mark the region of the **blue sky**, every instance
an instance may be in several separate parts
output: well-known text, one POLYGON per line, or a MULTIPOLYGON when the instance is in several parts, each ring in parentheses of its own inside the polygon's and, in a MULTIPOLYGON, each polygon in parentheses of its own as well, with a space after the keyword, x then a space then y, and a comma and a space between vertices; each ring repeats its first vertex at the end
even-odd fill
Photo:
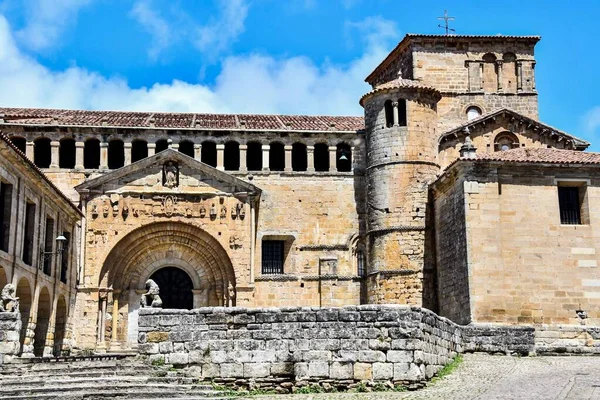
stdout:
POLYGON ((600 56, 597 52, 596 16, 600 14, 600 1, 578 0, 576 8, 563 1, 479 1, 300 0, 0 0, 0 105, 8 106, 167 111, 362 115, 358 100, 368 88, 363 79, 407 33, 440 33, 437 17, 446 9, 457 19, 453 24, 459 34, 535 34, 543 36, 536 49, 537 86, 540 96, 540 117, 542 121, 592 142, 592 150, 600 151, 600 101, 597 95, 600 90, 596 71, 600 56))

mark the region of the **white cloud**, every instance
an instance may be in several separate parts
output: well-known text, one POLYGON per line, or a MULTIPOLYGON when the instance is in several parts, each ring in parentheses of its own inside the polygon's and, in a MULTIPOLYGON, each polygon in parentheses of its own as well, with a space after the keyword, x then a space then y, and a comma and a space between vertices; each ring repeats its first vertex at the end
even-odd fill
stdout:
POLYGON ((365 35, 368 45, 365 53, 348 64, 336 65, 329 63, 317 65, 310 59, 302 57, 278 59, 265 55, 230 56, 225 59, 214 86, 179 81, 175 80, 168 84, 156 84, 150 87, 131 88, 124 79, 106 77, 77 66, 73 66, 63 71, 52 71, 26 55, 18 48, 6 19, 0 16, 0 106, 11 107, 50 107, 57 108, 195 112, 248 113, 324 114, 337 115, 359 115, 363 112, 358 104, 359 97, 369 89, 362 79, 386 56, 391 43, 376 40, 390 38, 392 30, 383 19, 356 25, 365 35))
POLYGON ((227 49, 238 37, 244 30, 244 25, 248 12, 248 5, 245 0, 218 0, 220 14, 217 18, 213 18, 205 25, 197 29, 197 37, 194 43, 198 49, 209 56, 213 57, 227 49))
POLYGON ((600 106, 596 106, 586 113, 583 118, 584 127, 585 131, 589 133, 593 133, 597 132, 600 127, 600 106))
POLYGON ((139 0, 134 5, 131 11, 131 16, 152 36, 152 43, 148 51, 148 55, 152 60, 156 60, 160 52, 168 46, 172 39, 172 31, 167 21, 160 16, 155 10, 149 0, 139 0))
POLYGON ((62 32, 70 25, 74 25, 78 11, 83 7, 91 3, 91 0, 26 0, 24 5, 26 12, 25 14, 26 24, 24 28, 16 33, 17 38, 26 46, 32 50, 39 51, 55 46, 62 32))

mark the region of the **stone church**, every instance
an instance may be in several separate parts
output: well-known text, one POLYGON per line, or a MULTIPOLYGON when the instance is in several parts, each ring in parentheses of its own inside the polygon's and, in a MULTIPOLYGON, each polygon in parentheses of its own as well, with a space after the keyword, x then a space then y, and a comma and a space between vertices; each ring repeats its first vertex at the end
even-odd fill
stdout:
POLYGON ((590 143, 539 121, 535 76, 537 36, 407 35, 365 80, 372 88, 360 100, 364 117, 167 113, 0 108, 0 222, 0 287, 12 282, 20 299, 23 326, 20 341, 22 356, 61 354, 75 349, 120 350, 136 347, 140 301, 148 278, 158 283, 164 308, 327 306, 392 303, 423 306, 462 325, 474 322, 539 325, 580 324, 583 315, 591 325, 599 323, 600 291, 596 245, 599 240, 600 154, 584 152, 590 143))

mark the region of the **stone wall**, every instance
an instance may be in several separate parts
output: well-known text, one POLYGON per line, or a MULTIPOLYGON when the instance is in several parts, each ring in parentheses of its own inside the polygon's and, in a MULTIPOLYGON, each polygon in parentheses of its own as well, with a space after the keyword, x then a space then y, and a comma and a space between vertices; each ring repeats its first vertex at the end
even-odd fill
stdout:
POLYGON ((139 315, 139 353, 148 356, 150 362, 162 362, 192 368, 203 378, 229 383, 243 384, 252 381, 275 387, 284 388, 302 381, 326 382, 349 384, 362 380, 389 381, 406 384, 414 384, 430 378, 462 350, 462 327, 429 311, 418 307, 387 305, 365 305, 339 308, 258 308, 254 309, 236 308, 207 308, 192 310, 141 309, 139 315))
POLYGON ((537 354, 600 354, 600 327, 596 326, 590 326, 558 325, 553 326, 549 325, 536 326, 535 335, 535 346, 537 354))
POLYGON ((20 313, 6 312, 0 312, 0 365, 11 361, 13 357, 19 354, 20 346, 19 337, 19 333, 21 329, 21 318, 20 313))

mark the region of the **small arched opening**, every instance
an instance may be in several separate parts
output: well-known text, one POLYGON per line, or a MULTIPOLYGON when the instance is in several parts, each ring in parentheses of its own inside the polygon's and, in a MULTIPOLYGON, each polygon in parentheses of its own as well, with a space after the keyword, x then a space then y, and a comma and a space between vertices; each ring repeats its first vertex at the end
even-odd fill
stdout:
POLYGON ((124 144, 122 140, 115 139, 109 142, 108 151, 108 169, 117 169, 123 167, 125 159, 124 156, 124 144))
POLYGON ((158 153, 167 149, 168 147, 168 140, 166 139, 161 139, 156 142, 155 154, 156 153, 158 153))
POLYGON ((388 128, 392 127, 394 123, 393 110, 392 102, 391 100, 387 100, 384 104, 384 108, 386 125, 388 128))
POLYGON ((495 137, 494 143, 494 147, 495 151, 504 151, 519 147, 520 145, 519 140, 516 135, 510 132, 502 132, 495 137))
POLYGON ((270 142, 269 159, 269 167, 271 171, 285 171, 285 151, 284 144, 279 142, 270 142))
POLYGON ((346 143, 342 142, 337 145, 336 156, 336 165, 337 171, 342 172, 350 172, 352 169, 352 156, 351 147, 346 143))
POLYGON ((22 137, 14 136, 10 136, 10 141, 23 153, 27 152, 26 151, 26 139, 22 137))
POLYGON ((307 171, 307 148, 305 144, 301 143, 294 143, 292 146, 292 167, 293 171, 307 171))
POLYGON ((132 162, 136 162, 148 157, 148 145, 146 141, 137 139, 132 142, 131 157, 132 162))
POLYGON ((498 79, 496 63, 497 58, 494 54, 488 53, 483 56, 483 86, 484 92, 496 92, 498 88, 498 79))
POLYGON ((51 147, 49 138, 39 138, 34 141, 34 162, 37 167, 42 168, 49 168, 51 161, 51 147))
POLYGON ((232 141, 225 143, 224 150, 224 169, 231 171, 238 171, 240 167, 240 156, 239 143, 232 141))
POLYGON ((202 143, 201 156, 201 162, 202 162, 212 167, 217 167, 217 159, 216 142, 206 141, 202 143))
POLYGON ((59 154, 59 168, 73 169, 75 166, 75 151, 76 153, 75 144, 75 140, 71 138, 65 138, 60 141, 59 154))
POLYGON ((506 52, 503 56, 502 76, 503 82, 503 91, 509 93, 517 93, 517 67, 516 62, 517 58, 515 54, 511 52, 506 52))
POLYGON ((25 340, 29 322, 31 313, 32 297, 32 293, 30 284, 28 280, 24 277, 19 280, 16 291, 16 295, 19 299, 19 308, 21 315, 21 319, 22 325, 20 333, 20 354, 23 354, 25 340))
POLYGON ((193 309, 193 282, 186 272, 176 267, 166 267, 158 270, 152 274, 150 278, 159 286, 163 309, 193 309))
POLYGON ((47 287, 43 287, 40 292, 38 302, 37 313, 37 317, 34 338, 34 355, 37 357, 41 357, 44 355, 50 322, 51 308, 51 301, 49 292, 47 287))
POLYGON ((58 357, 62 355, 66 352, 69 352, 65 345, 65 341, 67 320, 67 309, 66 302, 64 296, 60 296, 57 303, 54 337, 54 347, 53 352, 54 356, 58 357))
POLYGON ((100 140, 93 138, 85 141, 84 146, 84 169, 98 169, 100 165, 100 140))
POLYGON ((262 170, 263 165, 262 164, 262 147, 261 143, 257 142, 249 142, 247 145, 247 171, 258 171, 262 170))
POLYGON ((329 157, 329 148, 328 144, 324 143, 317 143, 314 147, 314 159, 315 171, 320 172, 324 172, 329 171, 330 166, 329 157))
POLYGON ((188 156, 192 158, 194 158, 194 143, 190 141, 186 140, 179 143, 179 147, 178 150, 179 152, 188 156))

